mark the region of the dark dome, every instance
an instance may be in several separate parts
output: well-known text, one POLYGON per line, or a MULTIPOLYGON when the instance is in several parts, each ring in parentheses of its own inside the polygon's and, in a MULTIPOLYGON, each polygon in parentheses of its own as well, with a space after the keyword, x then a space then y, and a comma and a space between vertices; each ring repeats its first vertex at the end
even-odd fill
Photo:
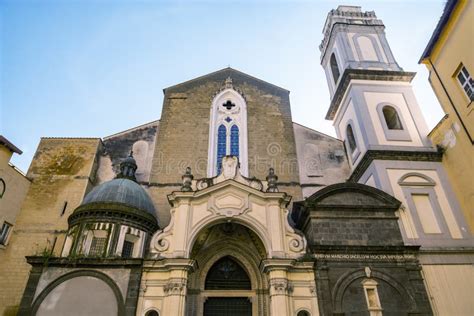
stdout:
POLYGON ((124 205, 133 207, 133 208, 145 211, 156 217, 155 209, 152 200, 144 189, 140 185, 133 181, 125 178, 118 179, 115 179, 104 183, 96 187, 86 195, 81 205, 84 205, 92 203, 102 203, 106 202, 119 203, 124 205))

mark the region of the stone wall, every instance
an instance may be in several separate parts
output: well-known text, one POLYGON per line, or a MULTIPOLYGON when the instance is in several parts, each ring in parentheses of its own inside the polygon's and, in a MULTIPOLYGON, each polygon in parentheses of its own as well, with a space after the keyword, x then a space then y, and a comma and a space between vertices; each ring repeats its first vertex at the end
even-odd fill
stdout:
POLYGON ((301 199, 301 190, 299 186, 299 175, 288 91, 227 67, 226 69, 165 89, 165 94, 159 132, 155 149, 150 180, 150 192, 158 208, 160 224, 169 223, 169 208, 166 198, 166 194, 176 189, 181 181, 181 176, 187 166, 191 166, 195 178, 207 177, 207 167, 210 114, 213 97, 224 85, 225 80, 229 77, 232 79, 234 88, 241 90, 247 103, 248 149, 249 176, 265 180, 269 167, 274 167, 281 183, 280 190, 292 194, 296 200, 301 199))
POLYGON ((300 181, 303 193, 303 197, 308 197, 323 187, 332 184, 346 181, 350 174, 350 170, 343 142, 340 140, 296 123, 293 123, 298 160, 300 181))
POLYGON ((2 275, 2 286, 0 290, 0 314, 15 315, 31 268, 26 262, 25 256, 34 254, 48 256, 52 253, 59 255, 64 242, 64 235, 68 227, 67 218, 80 203, 92 182, 91 176, 96 165, 96 158, 100 145, 100 139, 94 138, 87 139, 61 138, 42 138, 27 175, 32 181, 17 221, 8 246, 0 255, 0 275, 2 275), (66 201, 68 206, 64 207, 66 201))

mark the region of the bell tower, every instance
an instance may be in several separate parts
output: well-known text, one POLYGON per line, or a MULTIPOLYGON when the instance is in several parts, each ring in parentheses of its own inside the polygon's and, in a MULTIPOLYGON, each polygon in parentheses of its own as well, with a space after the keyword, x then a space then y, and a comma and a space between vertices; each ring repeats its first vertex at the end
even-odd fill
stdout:
POLYGON ((472 241, 470 233, 451 188, 441 163, 442 152, 434 148, 427 137, 429 131, 424 119, 410 83, 416 73, 405 71, 398 65, 386 39, 383 22, 372 11, 364 12, 358 6, 340 6, 328 13, 323 31, 324 37, 320 46, 321 56, 321 64, 325 71, 330 92, 331 102, 325 119, 332 120, 338 137, 344 141, 352 173, 348 181, 370 185, 393 195, 403 203, 399 221, 406 244, 419 244, 426 247, 464 245, 472 241))

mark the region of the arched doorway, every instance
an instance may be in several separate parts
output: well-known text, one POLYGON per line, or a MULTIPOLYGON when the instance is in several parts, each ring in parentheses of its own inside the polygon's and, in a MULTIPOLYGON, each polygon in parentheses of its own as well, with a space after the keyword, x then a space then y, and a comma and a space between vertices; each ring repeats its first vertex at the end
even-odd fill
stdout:
POLYGON ((245 270, 231 256, 225 256, 214 263, 207 275, 205 283, 205 290, 218 296, 208 297, 204 304, 204 316, 252 316, 252 309, 250 297, 235 297, 242 291, 251 291, 251 281, 245 270))
POLYGON ((188 288, 186 302, 187 315, 224 316, 241 316, 260 315, 264 316, 268 314, 268 282, 265 275, 259 272, 259 264, 266 256, 266 252, 262 242, 252 230, 242 225, 234 223, 224 223, 205 228, 199 234, 193 247, 191 254, 192 259, 196 260, 197 269, 188 277, 188 288))

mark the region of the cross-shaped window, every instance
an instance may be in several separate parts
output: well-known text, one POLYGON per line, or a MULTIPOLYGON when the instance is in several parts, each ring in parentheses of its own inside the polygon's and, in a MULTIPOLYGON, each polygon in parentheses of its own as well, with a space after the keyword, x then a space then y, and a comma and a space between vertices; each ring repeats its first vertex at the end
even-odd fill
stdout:
POLYGON ((228 110, 231 110, 234 106, 235 108, 235 104, 233 103, 229 100, 227 102, 222 105, 223 106, 228 110))

